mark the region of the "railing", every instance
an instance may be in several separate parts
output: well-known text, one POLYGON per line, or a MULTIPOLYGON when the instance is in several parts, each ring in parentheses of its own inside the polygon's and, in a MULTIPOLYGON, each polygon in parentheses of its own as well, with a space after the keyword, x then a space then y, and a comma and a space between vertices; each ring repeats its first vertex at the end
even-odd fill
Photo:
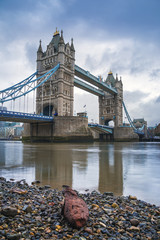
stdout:
POLYGON ((6 117, 10 118, 8 117, 15 119, 13 118, 26 119, 36 120, 49 121, 53 121, 53 117, 49 116, 40 115, 36 114, 32 114, 19 112, 9 111, 4 110, 0 110, 0 117, 6 117))
POLYGON ((88 126, 94 128, 100 129, 104 131, 105 132, 112 134, 113 134, 113 127, 105 125, 96 124, 92 123, 88 123, 88 126))

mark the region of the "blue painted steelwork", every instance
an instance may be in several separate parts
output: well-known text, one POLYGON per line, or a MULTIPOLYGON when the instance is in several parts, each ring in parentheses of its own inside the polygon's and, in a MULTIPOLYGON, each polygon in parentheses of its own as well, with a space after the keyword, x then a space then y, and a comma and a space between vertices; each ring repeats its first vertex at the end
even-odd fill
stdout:
POLYGON ((18 83, 10 87, 0 91, 0 94, 5 92, 8 91, 16 89, 19 87, 20 87, 30 82, 33 78, 34 77, 35 77, 38 72, 33 73, 32 75, 18 83))
POLYGON ((53 121, 54 118, 53 117, 41 115, 33 114, 18 112, 11 111, 1 110, 0 111, 0 120, 2 117, 2 121, 4 119, 12 119, 12 121, 15 121, 15 119, 21 122, 26 122, 26 119, 34 121, 43 121, 48 122, 53 121))
POLYGON ((37 74, 37 72, 31 75, 31 76, 17 84, 9 88, 5 89, 1 91, 0 92, 0 97, 1 95, 0 102, 1 103, 3 103, 8 101, 15 100, 15 99, 23 96, 29 93, 39 87, 45 82, 56 72, 60 65, 61 64, 57 64, 55 67, 46 73, 35 79, 32 78, 37 74))
POLYGON ((138 134, 139 135, 144 135, 144 132, 143 131, 145 126, 143 124, 142 128, 138 129, 134 126, 133 121, 131 119, 126 107, 124 103, 125 102, 122 102, 123 108, 124 106, 125 113, 129 122, 131 126, 134 130, 134 132, 138 134))
POLYGON ((105 125, 96 124, 92 123, 88 123, 88 126, 95 129, 96 130, 101 130, 99 131, 104 132, 108 134, 113 134, 113 127, 112 127, 105 125))
POLYGON ((100 80, 100 79, 96 77, 87 71, 83 69, 76 65, 75 66, 75 75, 80 78, 96 86, 101 89, 106 91, 107 92, 108 92, 113 95, 117 94, 117 90, 109 85, 101 81, 100 80))
POLYGON ((97 96, 104 96, 104 92, 88 84, 87 84, 80 80, 76 78, 74 78, 74 84, 75 86, 80 88, 97 96))

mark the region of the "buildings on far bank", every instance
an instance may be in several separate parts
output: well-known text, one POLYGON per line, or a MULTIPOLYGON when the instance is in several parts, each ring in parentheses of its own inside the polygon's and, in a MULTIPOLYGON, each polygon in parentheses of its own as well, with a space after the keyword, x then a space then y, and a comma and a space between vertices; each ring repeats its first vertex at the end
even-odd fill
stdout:
POLYGON ((9 122, 0 122, 0 139, 10 139, 14 138, 18 139, 21 138, 23 130, 24 130, 23 125, 21 123, 9 122))
MULTIPOLYGON (((6 122, 0 121, 0 139, 9 139, 7 138, 11 139, 14 138, 19 139, 22 135, 22 131, 24 130, 23 125, 22 123, 12 122, 6 122)), ((6 110, 7 112, 7 108, 5 107, 3 107, 3 110, 6 110)), ((0 109, 1 111, 2 109, 2 108, 1 106, 0 109)))
POLYGON ((160 136, 160 123, 156 126, 155 130, 155 134, 156 136, 160 136))

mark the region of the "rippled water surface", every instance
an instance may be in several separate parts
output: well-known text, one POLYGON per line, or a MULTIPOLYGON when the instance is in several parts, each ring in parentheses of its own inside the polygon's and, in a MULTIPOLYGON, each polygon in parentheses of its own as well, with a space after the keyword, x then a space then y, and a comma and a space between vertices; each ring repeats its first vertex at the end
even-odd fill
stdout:
POLYGON ((0 175, 8 179, 13 178, 17 180, 25 179, 29 184, 35 180, 40 180, 42 185, 50 185, 54 188, 61 190, 61 186, 64 184, 68 185, 77 190, 83 192, 88 189, 89 191, 96 190, 102 192, 106 192, 110 191, 117 195, 135 195, 140 199, 160 205, 160 143, 99 143, 77 144, 25 144, 18 142, 0 141, 0 175))

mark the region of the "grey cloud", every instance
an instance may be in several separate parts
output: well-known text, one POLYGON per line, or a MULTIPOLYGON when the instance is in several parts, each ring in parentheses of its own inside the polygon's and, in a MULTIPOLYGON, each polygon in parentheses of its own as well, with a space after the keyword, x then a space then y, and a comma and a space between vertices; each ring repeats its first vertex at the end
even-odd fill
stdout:
POLYGON ((36 56, 37 58, 36 54, 38 45, 36 47, 36 44, 32 43, 34 44, 30 43, 27 43, 25 47, 26 55, 28 62, 33 69, 35 68, 36 64, 36 56))
POLYGON ((124 99, 125 99, 127 103, 135 103, 140 101, 144 99, 143 98, 147 97, 148 95, 149 97, 149 93, 145 93, 141 91, 124 91, 124 99))
POLYGON ((160 69, 159 68, 157 69, 153 69, 151 73, 150 72, 151 80, 155 80, 155 79, 160 81, 160 69))
POLYGON ((125 91, 124 94, 124 100, 126 104, 128 112, 129 112, 131 118, 143 118, 148 122, 148 126, 156 126, 154 125, 160 123, 159 108, 160 110, 160 96, 156 99, 155 97, 154 99, 143 102, 143 99, 149 95, 149 94, 139 91, 132 91, 134 92, 125 91))
POLYGON ((160 96, 156 99, 156 103, 160 103, 160 96))

